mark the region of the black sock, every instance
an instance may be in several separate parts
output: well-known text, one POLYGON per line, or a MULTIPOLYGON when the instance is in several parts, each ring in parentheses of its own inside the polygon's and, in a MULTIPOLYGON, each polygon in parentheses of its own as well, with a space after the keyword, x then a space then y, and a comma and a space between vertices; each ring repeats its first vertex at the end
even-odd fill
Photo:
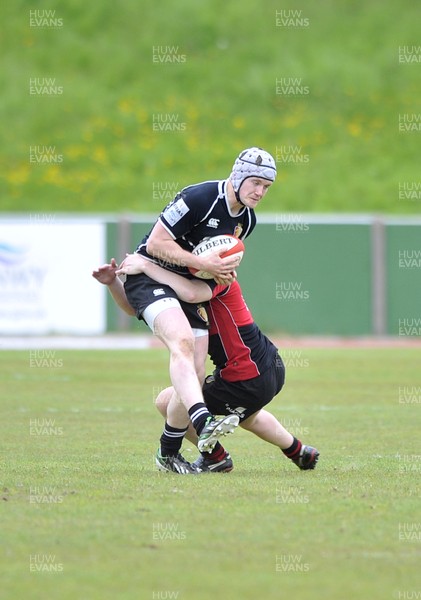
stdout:
POLYGON ((197 433, 199 436, 208 418, 213 416, 211 414, 208 410, 206 406, 203 402, 199 402, 192 406, 188 411, 191 421, 197 433))
POLYGON ((161 436, 160 441, 160 450, 161 456, 176 456, 180 449, 186 432, 188 428, 179 429, 171 426, 166 422, 165 423, 164 430, 161 436))
POLYGON ((287 457, 291 459, 294 459, 298 458, 302 447, 302 445, 301 441, 294 437, 292 445, 288 448, 286 449, 282 449, 282 451, 285 455, 287 457))

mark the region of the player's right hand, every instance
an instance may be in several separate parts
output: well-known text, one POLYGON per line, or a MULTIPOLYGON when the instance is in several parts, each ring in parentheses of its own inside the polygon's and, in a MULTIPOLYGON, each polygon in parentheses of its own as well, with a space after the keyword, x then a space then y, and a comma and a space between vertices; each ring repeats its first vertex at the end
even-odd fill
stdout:
POLYGON ((131 275, 138 274, 144 272, 147 266, 150 261, 144 258, 138 253, 132 254, 126 254, 126 258, 122 262, 116 271, 116 275, 122 275, 120 274, 131 275))
POLYGON ((212 253, 206 256, 202 256, 200 262, 200 269, 208 272, 213 274, 215 278, 229 278, 231 273, 238 267, 240 261, 239 261, 238 257, 232 256, 228 256, 223 258, 217 253, 212 253))

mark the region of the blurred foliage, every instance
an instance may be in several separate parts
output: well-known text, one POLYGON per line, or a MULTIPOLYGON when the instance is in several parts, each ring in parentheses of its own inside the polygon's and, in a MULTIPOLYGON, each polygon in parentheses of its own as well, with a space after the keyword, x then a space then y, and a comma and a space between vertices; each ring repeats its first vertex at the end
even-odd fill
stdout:
POLYGON ((385 4, 382 0, 325 0, 321 2, 279 0, 260 3, 214 0, 190 0, 141 4, 135 0, 95 3, 51 0, 38 10, 31 1, 19 0, 1 5, 3 27, 0 112, 4 133, 1 145, 1 211, 158 212, 168 199, 165 190, 208 179, 228 177, 234 159, 243 148, 257 144, 276 155, 280 176, 260 211, 419 213, 421 198, 399 199, 399 186, 419 182, 420 130, 399 131, 399 115, 421 115, 420 100, 419 7, 411 0, 385 4), (39 88, 54 80, 52 93, 30 93, 30 80, 36 79, 39 88), (416 59, 407 63, 399 61, 399 48, 406 48, 405 55, 416 59))

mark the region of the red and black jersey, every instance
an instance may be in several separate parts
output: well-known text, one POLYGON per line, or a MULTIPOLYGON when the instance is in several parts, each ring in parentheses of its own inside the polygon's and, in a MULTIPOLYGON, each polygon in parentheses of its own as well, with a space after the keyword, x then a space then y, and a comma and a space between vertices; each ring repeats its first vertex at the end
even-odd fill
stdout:
MULTIPOLYGON (((159 216, 158 220, 175 241, 185 250, 191 252, 198 243, 207 238, 223 234, 230 234, 243 239, 251 233, 256 223, 256 216, 252 209, 245 207, 235 216, 231 212, 227 197, 227 180, 208 181, 185 187, 176 196, 164 209, 159 216)), ((165 260, 160 261, 147 253, 146 246, 149 234, 141 242, 135 251, 157 263, 161 266, 182 275, 190 276, 187 268, 172 264, 165 260)))
POLYGON ((255 378, 272 366, 277 349, 274 345, 261 331, 255 323, 242 295, 240 285, 236 281, 228 287, 218 286, 213 290, 213 296, 208 309, 210 323, 209 354, 219 376, 228 381, 240 381, 255 378))

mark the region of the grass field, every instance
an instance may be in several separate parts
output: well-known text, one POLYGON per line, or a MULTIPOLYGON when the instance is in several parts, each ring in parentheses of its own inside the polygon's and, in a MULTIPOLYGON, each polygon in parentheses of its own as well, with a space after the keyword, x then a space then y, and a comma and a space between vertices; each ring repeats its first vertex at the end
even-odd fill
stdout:
MULTIPOLYGON (((145 351, 26 351, 2 352, 2 415, 0 430, 3 452, 1 475, 2 505, 1 529, 2 599, 108 599, 251 600, 289 598, 300 600, 377 600, 420 597, 421 522, 420 499, 421 459, 419 445, 421 400, 420 349, 306 349, 281 351, 288 366, 286 387, 269 408, 296 435, 319 449, 322 456, 315 472, 301 472, 275 448, 241 430, 225 440, 236 464, 233 473, 191 477, 157 473, 152 460, 163 425, 152 403, 157 391, 168 384, 166 352, 160 349, 145 351)), ((186 444, 185 455, 195 457, 195 450, 186 444)))

